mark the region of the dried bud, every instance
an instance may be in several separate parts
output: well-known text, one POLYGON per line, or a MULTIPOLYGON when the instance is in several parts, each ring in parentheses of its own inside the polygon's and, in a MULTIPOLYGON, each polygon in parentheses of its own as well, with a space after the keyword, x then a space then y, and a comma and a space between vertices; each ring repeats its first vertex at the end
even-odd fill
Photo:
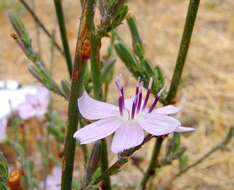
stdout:
POLYGON ((17 40, 18 38, 17 34, 15 33, 11 33, 10 35, 13 39, 17 40))
POLYGON ((8 186, 10 190, 23 190, 21 183, 21 177, 24 176, 24 171, 22 170, 16 170, 12 172, 11 173, 8 180, 8 186))
POLYGON ((80 57, 82 61, 85 61, 89 59, 91 54, 91 45, 89 40, 87 38, 84 42, 84 43, 81 48, 80 53, 80 57))
POLYGON ((169 104, 173 104, 172 105, 176 104, 176 100, 174 99, 173 99, 169 101, 169 104))
POLYGON ((64 154, 64 150, 60 151, 57 153, 57 154, 59 158, 63 158, 64 154))

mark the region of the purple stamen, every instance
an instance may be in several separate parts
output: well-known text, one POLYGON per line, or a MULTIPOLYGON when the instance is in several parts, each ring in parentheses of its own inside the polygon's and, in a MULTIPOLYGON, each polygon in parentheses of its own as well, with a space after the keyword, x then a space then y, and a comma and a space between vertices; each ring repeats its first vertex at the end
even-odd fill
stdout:
POLYGON ((160 97, 161 96, 156 95, 155 99, 148 112, 149 113, 151 113, 156 106, 157 103, 160 97))
POLYGON ((124 111, 125 107, 125 101, 123 100, 125 100, 123 95, 122 98, 122 108, 124 111))
POLYGON ((121 77, 119 77, 115 82, 115 83, 120 95, 119 98, 119 110, 121 115, 123 115, 123 111, 125 107, 124 96, 124 91, 123 86, 121 81, 121 77))
POLYGON ((134 119, 136 109, 138 96, 135 96, 132 106, 131 117, 131 119, 134 119))
POLYGON ((136 105, 137 109, 137 113, 139 113, 141 107, 142 97, 142 93, 143 81, 141 81, 139 85, 139 90, 137 96, 137 104, 136 105))
POLYGON ((116 86, 121 95, 124 96, 124 93, 123 88, 119 82, 117 81, 115 81, 116 86))
POLYGON ((124 100, 123 96, 120 96, 118 100, 119 106, 119 110, 121 115, 123 115, 123 111, 124 107, 123 108, 124 104, 123 106, 124 102, 124 100))
POLYGON ((162 88, 161 89, 158 94, 157 94, 153 103, 150 109, 149 108, 149 113, 151 113, 155 107, 161 95, 166 88, 166 86, 165 86, 162 88))
POLYGON ((147 92, 145 100, 144 99, 143 110, 144 110, 148 102, 149 97, 151 90, 152 89, 147 89, 147 92))
POLYGON ((137 109, 137 113, 139 113, 141 107, 142 97, 142 91, 140 91, 138 98, 137 109))
POLYGON ((136 104, 134 100, 132 107, 131 118, 132 119, 134 119, 135 114, 136 104))
POLYGON ((145 98, 142 110, 144 110, 147 105, 150 93, 151 93, 151 91, 153 80, 151 77, 150 79, 147 91, 146 98, 145 98))
POLYGON ((140 77, 138 77, 138 82, 137 83, 135 95, 137 96, 139 92, 139 88, 141 85, 140 77))

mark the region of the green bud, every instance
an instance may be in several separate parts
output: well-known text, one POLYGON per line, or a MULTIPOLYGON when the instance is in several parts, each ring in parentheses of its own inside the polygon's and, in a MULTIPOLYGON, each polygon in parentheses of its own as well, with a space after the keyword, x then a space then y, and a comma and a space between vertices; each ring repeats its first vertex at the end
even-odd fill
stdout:
POLYGON ((123 6, 114 17, 112 20, 111 27, 110 26, 108 33, 111 29, 112 30, 122 23, 126 16, 128 12, 128 6, 123 6))
POLYGON ((53 92, 62 96, 65 98, 67 98, 63 90, 61 90, 59 86, 51 77, 49 73, 45 70, 43 66, 38 64, 39 65, 32 65, 28 66, 28 69, 31 74, 40 82, 46 87, 53 92))
POLYGON ((136 25, 136 21, 134 17, 133 16, 129 16, 127 19, 128 26, 130 30, 132 39, 132 44, 135 54, 139 56, 143 56, 144 54, 144 50, 140 36, 136 25))
POLYGON ((16 31, 20 38, 20 39, 25 47, 26 48, 32 47, 31 46, 31 40, 28 34, 25 29, 23 22, 21 20, 20 16, 14 11, 9 11, 8 14, 8 18, 9 18, 11 23, 16 31))
POLYGON ((62 80, 61 81, 61 85, 64 92, 67 98, 68 99, 70 95, 70 90, 71 86, 70 82, 64 79, 62 80))
POLYGON ((138 70, 137 65, 137 61, 133 54, 132 53, 123 42, 118 42, 120 43, 115 44, 115 48, 116 52, 120 58, 124 63, 130 71, 135 72, 138 70))

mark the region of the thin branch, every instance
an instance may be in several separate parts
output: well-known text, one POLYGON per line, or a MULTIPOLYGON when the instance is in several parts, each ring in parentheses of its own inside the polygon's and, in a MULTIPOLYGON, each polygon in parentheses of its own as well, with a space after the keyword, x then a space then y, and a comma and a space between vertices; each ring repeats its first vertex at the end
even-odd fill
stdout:
MULTIPOLYGON (((28 11, 31 15, 35 21, 38 25, 39 26, 40 26, 47 36, 51 39, 53 38, 53 36, 44 25, 36 14, 28 4, 25 0, 20 0, 20 1, 28 11)), ((64 53, 62 49, 56 41, 54 39, 54 44, 57 49, 61 54, 62 55, 64 56, 64 53)))
POLYGON ((214 147, 206 153, 200 158, 196 161, 188 166, 182 170, 177 174, 176 173, 175 178, 179 177, 184 174, 190 169, 196 166, 202 162, 212 154, 219 150, 225 149, 229 142, 231 141, 232 137, 234 137, 234 128, 232 128, 234 127, 230 128, 224 140, 223 141, 219 143, 214 147))
POLYGON ((54 0, 54 3, 56 11, 57 18, 59 26, 60 34, 64 50, 64 53, 66 61, 67 67, 70 76, 71 78, 72 72, 72 61, 70 53, 70 50, 68 42, 66 28, 64 20, 63 8, 62 5, 61 0, 54 0))
POLYGON ((133 153, 134 153, 139 149, 147 142, 152 138, 155 137, 151 135, 147 135, 144 139, 144 141, 139 145, 133 148, 127 150, 123 152, 119 155, 119 159, 103 173, 99 176, 93 179, 93 180, 86 184, 86 186, 81 189, 84 190, 88 190, 92 185, 96 185, 97 184, 108 176, 110 176, 118 172, 123 165, 128 162, 128 161, 133 153))

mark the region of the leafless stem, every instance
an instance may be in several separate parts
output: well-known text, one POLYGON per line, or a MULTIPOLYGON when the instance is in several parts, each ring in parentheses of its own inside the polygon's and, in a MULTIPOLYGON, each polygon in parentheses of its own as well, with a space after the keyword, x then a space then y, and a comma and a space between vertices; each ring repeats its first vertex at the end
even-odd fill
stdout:
POLYGON ((179 172, 175 175, 175 178, 179 177, 183 174, 185 173, 190 169, 198 165, 199 164, 212 154, 217 151, 226 148, 227 145, 231 140, 234 135, 234 127, 233 127, 231 128, 230 128, 224 140, 216 145, 216 146, 211 149, 200 158, 196 161, 193 163, 189 165, 185 168, 179 172))
MULTIPOLYGON (((34 20, 38 25, 39 26, 40 26, 47 36, 52 40, 53 38, 53 36, 44 25, 37 15, 36 14, 28 4, 25 0, 20 0, 20 1, 28 11, 30 13, 34 20)), ((54 39, 53 42, 58 51, 64 56, 64 53, 62 49, 59 45, 54 39)))

